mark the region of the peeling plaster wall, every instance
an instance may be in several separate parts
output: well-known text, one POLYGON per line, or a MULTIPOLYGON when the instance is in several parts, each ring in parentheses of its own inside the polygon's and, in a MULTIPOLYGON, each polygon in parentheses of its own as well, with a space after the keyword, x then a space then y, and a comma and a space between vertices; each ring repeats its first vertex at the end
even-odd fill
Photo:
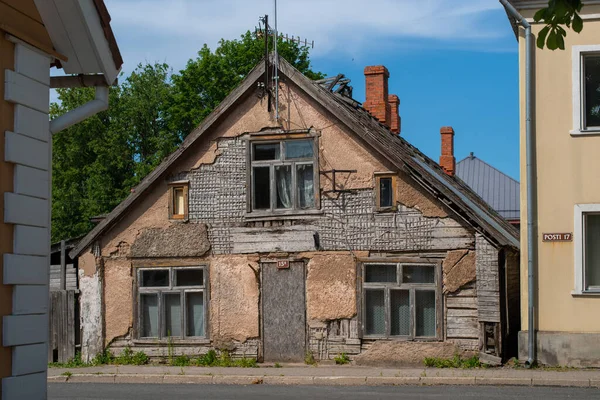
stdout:
POLYGON ((102 288, 99 276, 100 270, 90 276, 86 275, 83 269, 79 269, 80 310, 81 341, 82 347, 81 352, 83 362, 89 362, 99 353, 103 350, 102 328, 102 288))
POLYGON ((356 261, 353 255, 349 254, 329 254, 317 255, 310 259, 307 265, 306 294, 307 319, 325 321, 343 319, 350 319, 356 315, 356 261))
POLYGON ((104 265, 104 279, 105 319, 106 323, 105 334, 105 345, 108 345, 115 338, 121 336, 126 335, 132 326, 133 320, 132 300, 133 290, 133 282, 131 264, 129 260, 121 258, 122 259, 106 259, 104 265))

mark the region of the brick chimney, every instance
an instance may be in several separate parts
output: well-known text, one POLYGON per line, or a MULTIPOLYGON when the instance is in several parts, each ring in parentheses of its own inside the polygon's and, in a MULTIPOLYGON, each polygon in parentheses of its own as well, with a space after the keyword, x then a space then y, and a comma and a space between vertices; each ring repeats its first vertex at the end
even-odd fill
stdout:
POLYGON ((401 119, 399 115, 399 109, 400 101, 397 95, 389 95, 388 100, 390 107, 391 111, 390 120, 390 125, 389 127, 392 132, 396 134, 400 134, 401 130, 401 119))
POLYGON ((391 119, 391 109, 388 100, 388 84, 389 72, 386 67, 381 65, 379 66, 367 66, 364 71, 366 82, 366 99, 363 107, 382 123, 390 127, 391 119))
POLYGON ((442 168, 448 175, 453 176, 455 175, 455 165, 456 163, 454 155, 454 129, 451 127, 443 127, 440 129, 441 139, 441 154, 439 163, 442 168))

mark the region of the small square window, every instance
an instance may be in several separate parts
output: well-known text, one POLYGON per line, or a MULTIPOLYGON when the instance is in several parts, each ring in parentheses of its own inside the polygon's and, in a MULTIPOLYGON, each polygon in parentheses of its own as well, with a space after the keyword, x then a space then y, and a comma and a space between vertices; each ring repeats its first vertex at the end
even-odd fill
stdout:
POLYGON ((169 190, 169 219, 188 219, 188 184, 186 183, 184 184, 171 184, 169 190))
POLYGON ((390 173, 385 173, 383 174, 376 174, 375 180, 376 196, 376 209, 379 211, 393 211, 396 209, 395 198, 396 176, 390 173))

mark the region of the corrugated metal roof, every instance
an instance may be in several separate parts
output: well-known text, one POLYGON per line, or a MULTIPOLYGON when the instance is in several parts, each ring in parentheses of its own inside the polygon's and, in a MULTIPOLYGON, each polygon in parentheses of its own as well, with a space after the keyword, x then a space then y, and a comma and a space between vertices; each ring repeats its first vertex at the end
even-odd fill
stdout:
POLYGON ((520 183, 514 179, 473 155, 470 155, 456 164, 456 175, 469 186, 484 200, 501 215, 508 220, 518 220, 520 216, 520 183))

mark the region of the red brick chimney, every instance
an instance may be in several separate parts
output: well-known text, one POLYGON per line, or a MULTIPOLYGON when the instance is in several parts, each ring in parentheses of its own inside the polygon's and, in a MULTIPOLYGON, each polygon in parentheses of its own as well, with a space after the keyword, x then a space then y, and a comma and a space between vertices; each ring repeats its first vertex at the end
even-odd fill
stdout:
POLYGON ((401 120, 399 114, 399 109, 400 101, 397 95, 389 95, 388 100, 390 107, 391 111, 390 120, 390 125, 389 127, 392 132, 396 134, 400 134, 401 130, 401 120))
POLYGON ((367 66, 364 71, 366 82, 366 99, 363 107, 382 123, 390 127, 391 117, 391 109, 388 100, 388 83, 389 73, 386 67, 381 65, 379 66, 367 66))
POLYGON ((451 127, 443 127, 440 129, 441 139, 441 154, 439 163, 442 168, 448 175, 453 176, 455 175, 455 163, 456 163, 454 155, 454 129, 451 127))

